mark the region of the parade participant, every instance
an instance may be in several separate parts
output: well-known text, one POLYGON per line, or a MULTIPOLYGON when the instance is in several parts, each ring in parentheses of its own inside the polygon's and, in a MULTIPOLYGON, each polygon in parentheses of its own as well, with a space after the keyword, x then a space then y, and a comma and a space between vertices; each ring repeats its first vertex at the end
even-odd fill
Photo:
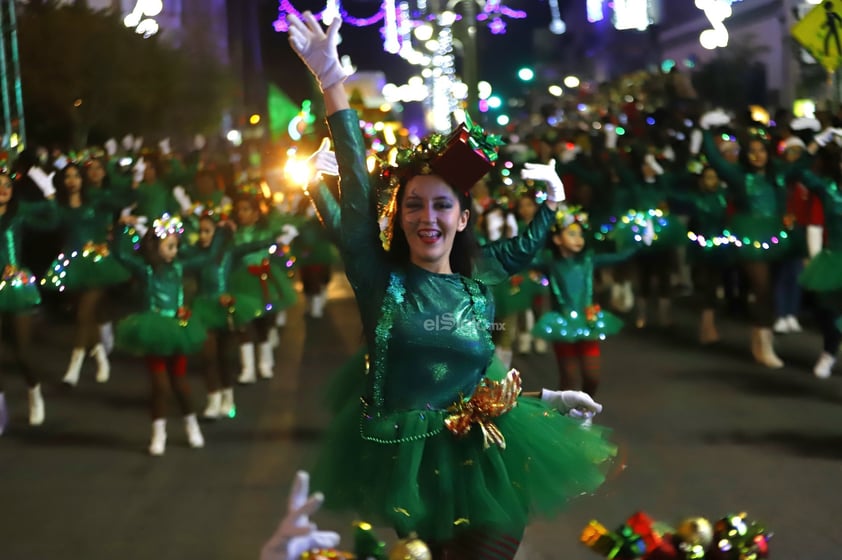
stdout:
POLYGON ((529 516, 558 511, 570 498, 595 489, 603 482, 606 461, 615 452, 598 428, 582 429, 580 421, 560 414, 579 407, 594 413, 602 408, 583 392, 546 391, 531 398, 520 394, 519 374, 513 370, 501 380, 484 377, 494 352, 488 329, 494 310, 487 286, 473 277, 481 269, 501 280, 527 265, 545 241, 557 202, 563 199, 563 187, 555 172, 542 165, 531 168, 531 178, 550 182, 548 199, 523 236, 487 245, 475 267, 471 254, 480 250, 470 234, 471 200, 468 190, 489 169, 494 145, 476 127, 459 129, 470 134, 476 150, 438 136, 398 155, 398 167, 387 166, 382 173, 383 186, 392 193, 384 211, 387 224, 382 236, 377 236, 378 216, 373 201, 380 200, 366 166, 364 145, 357 114, 350 109, 336 47, 340 19, 334 20, 326 34, 311 13, 302 14, 307 23, 288 15, 291 44, 320 82, 339 166, 341 185, 341 251, 362 319, 371 366, 364 401, 351 400, 332 425, 314 478, 327 497, 326 506, 352 509, 366 518, 391 524, 402 537, 414 531, 439 555, 478 559, 514 557, 529 516), (451 314, 452 328, 436 328, 436 321, 451 314), (493 410, 491 419, 478 412, 486 406, 493 410))
POLYGON ((728 185, 735 211, 728 229, 739 245, 735 253, 754 297, 749 310, 752 324, 751 347, 754 360, 769 368, 783 368, 783 363, 774 351, 773 339, 774 303, 772 293, 771 263, 784 257, 789 250, 789 240, 784 223, 786 171, 770 159, 768 147, 762 135, 753 135, 745 144, 745 152, 741 154, 740 165, 725 160, 708 128, 728 123, 729 118, 720 111, 705 113, 698 123, 703 130, 703 152, 711 165, 728 185))
MULTIPOLYGON (((42 425, 45 417, 45 407, 39 379, 32 360, 31 349, 32 325, 32 311, 41 301, 35 278, 30 271, 20 266, 20 244, 24 228, 35 228, 41 230, 52 230, 56 223, 55 190, 52 177, 36 166, 30 167, 27 174, 46 200, 38 202, 22 202, 14 197, 15 184, 8 168, 4 166, 0 170, 0 231, 5 241, 0 250, 0 264, 3 268, 0 284, 0 314, 10 322, 14 343, 16 364, 25 377, 28 388, 29 410, 29 424, 35 426, 42 425)), ((0 434, 4 432, 9 416, 2 380, 0 380, 0 434)))
MULTIPOLYGON (((534 338, 531 333, 535 323, 535 319, 543 313, 547 300, 546 280, 537 270, 537 265, 542 262, 543 255, 539 254, 535 260, 535 266, 530 266, 530 270, 525 273, 525 280, 541 285, 534 294, 530 308, 518 314, 517 331, 517 350, 519 354, 528 354, 534 347, 535 353, 542 354, 547 352, 548 345, 544 339, 534 338)), ((533 192, 525 192, 518 198, 517 207, 517 228, 519 232, 526 229, 540 208, 533 192)))
POLYGON ((99 322, 106 287, 127 281, 131 274, 112 256, 109 241, 114 213, 131 202, 134 194, 131 189, 96 189, 83 186, 82 171, 79 165, 70 162, 57 174, 57 194, 59 222, 62 242, 62 251, 51 265, 41 282, 43 287, 74 295, 76 306, 76 326, 73 351, 63 382, 74 387, 78 382, 85 355, 88 351, 97 361, 96 381, 102 383, 108 381, 110 369, 106 348, 103 344, 99 322))
MULTIPOLYGON (((228 288, 229 278, 234 261, 243 253, 265 248, 272 243, 272 239, 236 246, 226 242, 218 257, 208 259, 207 264, 198 271, 198 293, 192 305, 193 316, 208 329, 203 351, 205 376, 208 393, 208 402, 203 414, 207 418, 232 417, 236 414, 232 377, 228 364, 229 339, 251 322, 263 314, 264 310, 260 299, 243 294, 234 297, 228 288)), ((197 252, 206 254, 213 250, 213 242, 216 235, 230 235, 217 230, 229 223, 224 209, 206 209, 199 219, 198 243, 196 249, 190 248, 185 252, 189 256, 197 252)))
POLYGON ((824 237, 821 230, 811 230, 807 239, 810 260, 800 278, 801 287, 817 293, 816 312, 823 339, 823 350, 813 369, 814 375, 819 378, 829 378, 837 359, 842 337, 838 321, 842 311, 842 193, 839 188, 842 183, 842 153, 836 144, 829 144, 818 153, 818 173, 803 170, 798 178, 809 190, 820 198, 824 214, 824 237))
MULTIPOLYGON (((582 212, 581 207, 567 207, 557 210, 552 240, 555 249, 552 257, 545 265, 550 284, 551 310, 539 318, 532 331, 532 335, 552 342, 559 370, 559 388, 563 390, 581 388, 586 393, 594 397, 600 382, 600 354, 599 343, 620 331, 623 324, 621 320, 595 303, 593 296, 594 271, 603 266, 611 266, 630 258, 637 249, 630 248, 621 253, 595 253, 586 249, 585 232, 588 226, 587 215, 582 212)), ((651 232, 647 238, 643 243, 651 243, 651 232)))
MULTIPOLYGON (((233 264, 230 282, 230 290, 235 299, 244 296, 259 300, 263 306, 263 313, 253 321, 240 335, 241 372, 238 378, 238 383, 249 384, 256 382, 255 359, 255 344, 258 352, 257 369, 261 378, 268 379, 274 376, 274 351, 269 336, 276 314, 284 311, 297 302, 297 292, 287 273, 270 255, 274 249, 267 244, 258 249, 249 251, 237 251, 238 257, 233 264)), ((247 183, 239 187, 239 192, 235 198, 233 216, 236 226, 233 245, 251 247, 253 242, 277 238, 284 228, 280 226, 276 232, 268 222, 264 211, 261 207, 262 188, 254 183, 247 183)), ((288 245, 292 239, 283 238, 280 245, 288 245)))
POLYGON ((189 383, 186 374, 187 363, 186 356, 200 351, 206 338, 206 329, 199 321, 191 317, 190 310, 185 306, 183 283, 185 271, 205 266, 218 255, 218 249, 192 258, 178 258, 180 237, 184 229, 180 218, 166 215, 154 221, 141 242, 141 256, 127 249, 128 243, 114 243, 116 257, 145 285, 145 309, 120 320, 116 330, 116 345, 129 352, 144 357, 148 370, 151 390, 150 409, 152 421, 152 435, 148 453, 154 456, 163 455, 166 443, 166 401, 169 383, 171 385, 184 418, 185 427, 190 446, 195 448, 204 447, 204 441, 191 400, 189 383))

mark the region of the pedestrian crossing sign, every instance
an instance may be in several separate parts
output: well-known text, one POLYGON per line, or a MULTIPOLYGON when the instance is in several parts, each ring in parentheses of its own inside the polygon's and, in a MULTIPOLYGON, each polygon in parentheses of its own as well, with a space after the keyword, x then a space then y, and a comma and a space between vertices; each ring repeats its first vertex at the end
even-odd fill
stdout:
POLYGON ((810 54, 830 72, 835 71, 842 63, 842 0, 823 0, 792 27, 791 34, 810 54))

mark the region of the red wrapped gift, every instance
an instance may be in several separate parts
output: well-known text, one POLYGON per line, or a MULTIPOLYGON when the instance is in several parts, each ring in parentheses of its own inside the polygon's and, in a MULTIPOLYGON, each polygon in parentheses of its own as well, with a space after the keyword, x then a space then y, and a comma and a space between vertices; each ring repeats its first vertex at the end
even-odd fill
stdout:
POLYGON ((643 512, 637 512, 627 519, 626 524, 638 535, 642 538, 646 546, 646 551, 652 551, 658 548, 662 540, 662 536, 653 529, 653 521, 648 515, 643 512))
POLYGON ((471 132, 465 124, 461 124, 448 138, 443 149, 430 163, 430 168, 453 187, 467 193, 473 186, 478 181, 491 170, 494 164, 482 147, 477 145, 471 132))

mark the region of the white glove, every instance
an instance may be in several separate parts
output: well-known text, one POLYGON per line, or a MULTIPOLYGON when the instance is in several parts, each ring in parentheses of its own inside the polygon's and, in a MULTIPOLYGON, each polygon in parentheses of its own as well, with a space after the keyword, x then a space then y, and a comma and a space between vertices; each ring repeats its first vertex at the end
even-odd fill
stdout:
POLYGON ((832 127, 828 127, 814 136, 813 140, 818 146, 823 147, 825 146, 833 140, 835 135, 839 135, 840 130, 832 127))
POLYGON ((122 146, 125 151, 129 151, 133 148, 134 142, 134 138, 132 134, 127 134, 122 138, 121 143, 122 146))
POLYGON ((664 171, 663 167, 659 164, 653 154, 645 154, 643 162, 650 167, 656 175, 663 175, 664 171))
POLYGON ((822 226, 814 225, 808 225, 806 229, 808 254, 810 258, 814 257, 822 250, 823 244, 823 237, 824 231, 822 226))
POLYGON ((338 176, 338 166, 335 154, 330 148, 330 138, 323 138, 317 151, 306 159, 312 165, 316 172, 316 174, 313 179, 317 179, 321 175, 325 175, 338 176))
POLYGON ((584 392, 571 390, 561 391, 554 391, 542 389, 541 400, 556 409, 563 414, 573 416, 578 418, 589 417, 602 412, 602 405, 594 401, 591 396, 584 392))
POLYGON ((324 496, 320 493, 309 495, 309 474, 303 471, 299 471, 294 479, 290 495, 287 513, 281 521, 272 537, 265 543, 261 550, 260 560, 296 560, 305 552, 314 548, 334 548, 339 544, 340 538, 338 533, 326 531, 319 531, 315 524, 310 523, 309 517, 319 509, 324 500, 324 496))
POLYGON ((42 193, 45 198, 48 198, 54 196, 56 192, 53 182, 54 173, 46 174, 44 170, 36 166, 31 166, 26 175, 32 180, 42 193))
POLYGON ((143 145, 143 137, 138 137, 134 139, 133 148, 134 153, 139 153, 143 145))
POLYGON ((148 230, 148 218, 145 216, 138 216, 136 222, 133 227, 139 233, 141 237, 145 236, 148 230))
POLYGON ((170 138, 166 138, 158 142, 160 151, 163 156, 169 156, 172 152, 170 142, 170 138))
POLYGON ((690 154, 697 155, 700 151, 703 139, 703 135, 701 130, 697 129, 693 129, 690 135, 689 148, 690 154))
POLYGON ((506 219, 506 226, 507 230, 506 233, 510 239, 518 235, 518 228, 517 219, 513 213, 508 213, 506 219))
POLYGON ((53 165, 59 171, 65 168, 69 162, 67 155, 61 154, 54 160, 53 165))
POLYGON ((574 145, 573 149, 565 149, 562 153, 560 157, 562 163, 565 164, 569 163, 575 160, 577 155, 582 150, 578 145, 574 145))
POLYGON ((277 242, 281 245, 288 245, 300 234, 296 227, 290 224, 287 224, 283 226, 281 235, 277 237, 277 242))
POLYGON ((653 220, 651 218, 646 221, 646 225, 642 237, 642 242, 648 247, 652 245, 655 236, 653 220))
POLYGON ((173 196, 178 203, 182 210, 185 214, 192 206, 192 201, 189 196, 188 196, 184 187, 179 185, 173 189, 173 196))
POLYGON ((105 142, 104 147, 108 156, 113 157, 117 153, 118 145, 116 139, 110 138, 105 142))
POLYGON ((524 167, 521 171, 521 178, 539 181, 545 181, 547 184, 547 201, 552 202, 563 202, 566 198, 563 184, 556 171, 554 158, 547 164, 524 163, 524 167))
POLYGON ((139 183, 143 180, 146 167, 146 162, 145 164, 144 158, 139 158, 135 164, 133 168, 133 180, 135 183, 139 183))
POLYGON ((814 118, 806 117, 800 117, 793 119, 790 123, 790 128, 794 131, 808 130, 812 130, 815 132, 819 132, 821 129, 821 124, 819 120, 814 118))
POLYGON ((304 11, 302 15, 304 22, 291 13, 287 17, 289 28, 289 40, 292 47, 317 79, 320 89, 324 91, 329 88, 344 81, 346 76, 340 61, 337 50, 341 18, 335 18, 325 32, 321 25, 309 11, 304 11))
POLYGON ((706 130, 712 127, 722 126, 731 122, 731 118, 721 109, 717 109, 703 114, 699 120, 699 125, 701 128, 706 130))
POLYGON ((674 162, 676 157, 675 153, 672 146, 666 146, 661 153, 661 157, 667 161, 674 162))
POLYGON ((195 134, 193 145, 196 150, 202 150, 206 145, 206 140, 203 134, 195 134))
POLYGON ((615 150, 617 145, 618 138, 616 128, 613 124, 607 124, 604 126, 605 140, 605 148, 608 150, 615 150))
POLYGON ((497 211, 486 214, 485 219, 486 233, 490 242, 498 241, 502 237, 505 224, 505 220, 501 213, 497 211))

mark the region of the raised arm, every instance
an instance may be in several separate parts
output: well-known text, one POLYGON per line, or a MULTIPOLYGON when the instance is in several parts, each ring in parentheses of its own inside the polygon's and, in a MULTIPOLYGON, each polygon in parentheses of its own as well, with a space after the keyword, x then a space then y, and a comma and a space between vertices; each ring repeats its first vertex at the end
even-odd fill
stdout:
POLYGON ((524 232, 514 238, 502 240, 483 246, 482 251, 482 257, 489 260, 496 261, 509 277, 529 267, 536 256, 546 245, 549 232, 555 218, 555 212, 544 202, 524 232))
POLYGON ((708 130, 703 131, 703 140, 702 149, 710 164, 717 172, 720 177, 733 188, 742 190, 745 182, 745 175, 740 166, 728 162, 722 155, 716 145, 712 135, 708 130))
POLYGON ((131 270, 136 277, 141 277, 145 276, 148 264, 134 249, 129 228, 124 228, 120 239, 116 239, 112 246, 112 253, 119 262, 131 270))

